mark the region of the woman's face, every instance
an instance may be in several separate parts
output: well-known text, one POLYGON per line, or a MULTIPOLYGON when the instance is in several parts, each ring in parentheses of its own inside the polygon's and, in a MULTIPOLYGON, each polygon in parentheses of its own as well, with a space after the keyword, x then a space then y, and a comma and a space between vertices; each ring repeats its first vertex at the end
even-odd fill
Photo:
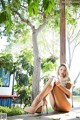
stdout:
POLYGON ((66 75, 66 71, 67 73, 66 68, 65 66, 61 66, 59 69, 59 76, 61 77, 65 77, 66 75))

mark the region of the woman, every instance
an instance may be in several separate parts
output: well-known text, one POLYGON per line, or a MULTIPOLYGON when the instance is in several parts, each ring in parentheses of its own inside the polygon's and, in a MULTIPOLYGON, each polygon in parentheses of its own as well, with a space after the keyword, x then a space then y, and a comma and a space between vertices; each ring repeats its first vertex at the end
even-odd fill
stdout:
POLYGON ((67 112, 71 110, 71 86, 72 86, 70 78, 68 72, 67 66, 63 63, 59 66, 58 71, 58 78, 57 80, 54 76, 50 78, 46 85, 45 85, 43 89, 37 96, 32 103, 33 104, 29 107, 27 107, 23 110, 26 112, 31 113, 41 113, 43 110, 43 106, 45 105, 47 106, 46 96, 49 94, 50 94, 50 102, 53 109, 59 111, 67 112))

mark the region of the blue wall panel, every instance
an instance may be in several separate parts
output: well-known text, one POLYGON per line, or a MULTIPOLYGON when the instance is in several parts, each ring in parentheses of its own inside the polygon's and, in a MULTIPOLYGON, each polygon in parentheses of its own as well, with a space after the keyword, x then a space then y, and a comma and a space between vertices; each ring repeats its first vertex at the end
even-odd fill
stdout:
POLYGON ((0 106, 4 106, 11 107, 12 102, 12 98, 0 98, 0 106))

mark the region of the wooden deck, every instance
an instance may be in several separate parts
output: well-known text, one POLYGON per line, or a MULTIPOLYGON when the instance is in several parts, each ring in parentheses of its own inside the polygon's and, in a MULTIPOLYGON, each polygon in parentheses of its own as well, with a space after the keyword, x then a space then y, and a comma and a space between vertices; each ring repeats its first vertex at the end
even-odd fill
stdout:
POLYGON ((9 116, 7 120, 80 120, 80 107, 74 107, 74 109, 73 107, 71 111, 67 113, 55 112, 51 112, 47 114, 45 113, 40 114, 42 115, 38 114, 29 114, 14 116, 10 117, 9 116))

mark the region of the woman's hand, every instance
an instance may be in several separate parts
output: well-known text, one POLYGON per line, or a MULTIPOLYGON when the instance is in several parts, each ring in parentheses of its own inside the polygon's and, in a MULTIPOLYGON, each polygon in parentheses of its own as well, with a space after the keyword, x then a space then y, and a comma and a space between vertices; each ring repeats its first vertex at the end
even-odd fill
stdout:
POLYGON ((72 87, 72 83, 71 82, 67 82, 66 84, 66 88, 69 89, 72 87))
POLYGON ((56 81, 58 82, 54 83, 58 86, 62 85, 61 84, 60 81, 56 81))
POLYGON ((60 81, 58 81, 55 83, 56 85, 57 86, 65 93, 68 98, 72 97, 71 96, 71 93, 69 89, 66 88, 61 85, 60 81))

